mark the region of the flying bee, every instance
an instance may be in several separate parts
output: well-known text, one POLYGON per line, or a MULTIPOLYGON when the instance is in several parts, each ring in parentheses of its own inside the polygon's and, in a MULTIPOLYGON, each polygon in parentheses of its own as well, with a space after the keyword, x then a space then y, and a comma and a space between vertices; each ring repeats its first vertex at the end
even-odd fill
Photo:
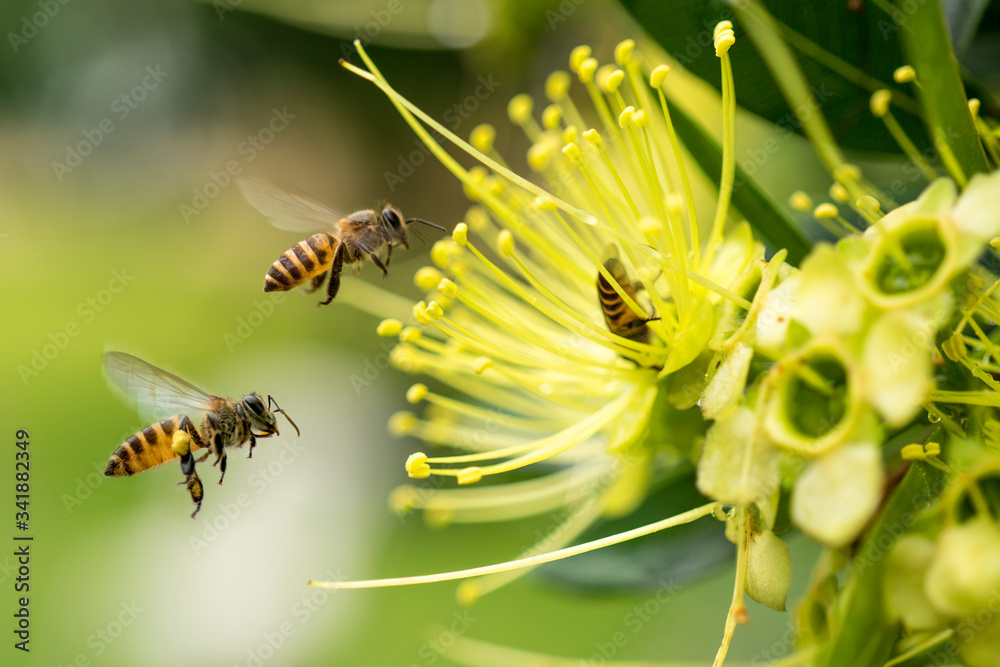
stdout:
MULTIPOLYGON (((266 272, 264 291, 286 291, 309 281, 308 294, 321 287, 328 274, 327 298, 317 305, 328 305, 339 291, 341 273, 344 265, 361 263, 367 258, 386 276, 394 247, 400 246, 409 249, 408 225, 417 222, 445 231, 443 227, 420 219, 404 219, 399 210, 387 203, 372 210, 359 210, 345 217, 321 203, 268 182, 254 179, 241 179, 239 183, 246 200, 279 229, 318 232, 285 251, 266 272)), ((414 227, 413 232, 425 242, 425 237, 414 227)), ((360 264, 352 272, 360 270, 360 264)))
MULTIPOLYGON (((649 336, 648 322, 661 319, 657 317, 639 317, 605 278, 603 273, 598 272, 597 287, 600 304, 609 330, 616 335, 638 342, 647 343, 649 336)), ((604 263, 604 267, 626 295, 638 304, 637 293, 644 288, 641 282, 631 283, 624 266, 617 256, 613 254, 604 263)))
POLYGON ((282 412, 299 435, 298 427, 269 395, 266 407, 262 395, 251 393, 236 401, 206 393, 181 378, 129 354, 113 351, 104 354, 104 370, 109 381, 137 404, 141 412, 161 419, 131 436, 112 453, 104 474, 111 477, 131 476, 179 458, 185 485, 196 507, 192 519, 200 509, 204 493, 202 482, 195 471, 195 463, 204 461, 210 453, 215 455, 213 466, 218 465, 221 472, 219 484, 223 481, 227 466, 226 447, 239 447, 248 442, 250 458, 257 439, 279 434, 275 415, 282 412), (192 452, 203 448, 207 450, 196 462, 192 452), (197 429, 191 415, 202 414, 200 425, 197 429))

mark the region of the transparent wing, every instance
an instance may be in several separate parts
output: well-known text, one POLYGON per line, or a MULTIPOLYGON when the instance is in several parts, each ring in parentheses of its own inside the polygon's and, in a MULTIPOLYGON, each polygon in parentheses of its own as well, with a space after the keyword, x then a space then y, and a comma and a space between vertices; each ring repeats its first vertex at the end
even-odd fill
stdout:
POLYGON ((194 418, 192 413, 205 412, 212 408, 212 396, 173 374, 152 365, 132 355, 122 352, 112 351, 104 353, 104 369, 106 378, 113 387, 123 393, 128 402, 134 403, 142 416, 146 418, 157 419, 178 414, 185 414, 194 418))
POLYGON ((256 179, 239 179, 239 185, 245 198, 251 205, 268 218, 270 223, 277 228, 289 231, 310 232, 324 231, 335 235, 339 230, 339 222, 346 216, 309 197, 293 192, 267 181, 256 179))

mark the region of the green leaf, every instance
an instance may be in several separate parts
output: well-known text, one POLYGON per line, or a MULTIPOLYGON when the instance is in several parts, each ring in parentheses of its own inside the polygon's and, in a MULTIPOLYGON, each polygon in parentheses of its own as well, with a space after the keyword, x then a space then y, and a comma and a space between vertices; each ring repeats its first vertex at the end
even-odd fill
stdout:
POLYGON ((837 607, 836 616, 828 622, 831 633, 828 647, 818 655, 814 663, 815 667, 882 667, 890 655, 891 650, 899 635, 899 623, 888 621, 881 590, 882 572, 889 551, 896 540, 915 523, 917 515, 933 501, 943 487, 944 473, 926 464, 918 463, 912 465, 861 542, 849 567, 850 574, 841 591, 841 604, 837 607))
MULTIPOLYGON (((901 153, 882 122, 871 115, 868 101, 873 91, 884 87, 893 91, 895 117, 921 150, 929 146, 910 87, 893 83, 893 70, 906 63, 898 30, 871 1, 862 3, 838 2, 802 2, 798 0, 771 0, 766 3, 768 12, 780 22, 781 33, 792 49, 815 98, 840 147, 870 153, 901 153)), ((733 20, 733 13, 725 1, 687 2, 656 0, 621 0, 624 6, 653 39, 686 68, 719 89, 720 68, 712 48, 712 29, 720 20, 733 20)), ((783 128, 800 132, 800 128, 763 58, 738 21, 734 21, 736 42, 730 51, 734 69, 738 104, 783 128)))
MULTIPOLYGON (((773 249, 787 248, 789 262, 796 266, 808 253, 812 244, 790 217, 786 216, 765 191, 737 164, 732 199, 732 203, 773 249)), ((710 179, 717 183, 722 167, 722 154, 720 145, 677 104, 672 104, 670 111, 672 120, 679 138, 710 179)))
MULTIPOLYGON (((714 572, 731 561, 736 549, 725 537, 723 524, 706 518, 642 538, 553 563, 539 569, 540 575, 553 583, 588 592, 642 591, 666 587, 682 586, 714 572)), ((642 506, 628 517, 604 522, 588 530, 578 541, 583 542, 637 527, 690 509, 706 502, 694 487, 693 474, 689 472, 663 486, 650 495, 642 506)))
POLYGON ((988 171, 985 155, 971 117, 958 65, 949 40, 940 5, 934 0, 913 3, 913 13, 905 13, 899 10, 896 20, 903 26, 902 37, 909 61, 915 69, 921 86, 921 99, 928 133, 949 145, 967 179, 976 173, 988 171))

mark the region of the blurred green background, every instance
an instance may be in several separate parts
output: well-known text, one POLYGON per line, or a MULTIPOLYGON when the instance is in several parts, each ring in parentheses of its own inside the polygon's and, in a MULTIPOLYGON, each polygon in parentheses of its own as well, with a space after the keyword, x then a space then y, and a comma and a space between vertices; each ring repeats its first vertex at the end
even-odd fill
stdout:
MULTIPOLYGON (((271 228, 222 174, 232 160, 242 173, 279 181, 349 212, 388 198, 406 213, 452 226, 469 206, 458 183, 430 159, 399 183, 386 182, 418 144, 380 92, 336 66, 351 38, 368 33, 374 58, 398 88, 437 119, 474 92, 482 75, 499 82, 496 93, 451 127, 464 136, 480 121, 499 125, 498 148, 520 167, 527 144, 506 123, 506 100, 521 90, 540 92, 547 72, 564 66, 571 47, 586 42, 604 59, 629 29, 612 4, 592 1, 401 0, 401 13, 387 14, 388 2, 129 2, 4 2, 0 22, 7 37, 0 65, 0 203, 0 270, 3 306, 2 445, 0 584, 4 665, 449 665, 450 628, 470 638, 574 658, 571 664, 600 665, 614 632, 628 633, 616 659, 710 661, 718 646, 731 593, 731 566, 679 593, 634 631, 627 616, 652 594, 584 595, 530 577, 487 597, 466 612, 455 605, 453 584, 331 594, 306 587, 308 578, 370 578, 470 567, 513 557, 552 522, 429 528, 416 516, 401 521, 385 507, 389 490, 405 480, 403 462, 416 443, 390 438, 384 427, 412 380, 390 368, 363 385, 356 381, 386 352, 373 330, 379 319, 348 305, 363 300, 372 271, 345 280, 336 304, 317 310, 315 297, 291 293, 278 304, 260 291, 267 265, 301 237, 271 228), (271 393, 296 420, 303 434, 262 441, 252 461, 232 455, 225 486, 215 486, 217 471, 202 467, 207 499, 196 520, 174 466, 131 479, 105 479, 100 473, 115 446, 146 423, 108 391, 101 374, 100 355, 107 348, 131 351, 218 394, 271 393), (14 457, 16 429, 31 433, 31 653, 14 650, 14 457), (265 142, 276 109, 289 119, 265 142)), ((737 632, 732 664, 788 653, 790 617, 753 605, 751 627, 737 632)), ((427 262, 427 245, 397 254, 384 287, 411 297, 413 271, 427 262)), ((797 591, 804 585, 813 551, 794 539, 797 591)), ((824 182, 818 171, 798 170, 796 184, 824 182)))

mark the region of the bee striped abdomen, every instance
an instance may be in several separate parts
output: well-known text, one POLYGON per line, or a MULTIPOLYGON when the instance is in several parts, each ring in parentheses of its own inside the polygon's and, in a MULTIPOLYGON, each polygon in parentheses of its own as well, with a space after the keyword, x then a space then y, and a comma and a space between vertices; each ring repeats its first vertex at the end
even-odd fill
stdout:
MULTIPOLYGON (((174 416, 160 421, 144 428, 130 437, 113 452, 105 471, 105 476, 128 476, 151 469, 177 457, 172 447, 173 435, 179 429, 183 428, 182 423, 188 417, 174 416)), ((193 426, 186 430, 193 431, 193 426)))
POLYGON ((298 243, 280 256, 271 266, 266 273, 264 291, 283 291, 291 289, 327 271, 330 267, 338 241, 332 234, 318 233, 298 243))
MULTIPOLYGON (((649 335, 649 330, 646 323, 647 319, 639 317, 625 302, 615 289, 605 278, 603 274, 599 272, 597 283, 600 304, 608 327, 611 332, 628 339, 640 342, 647 342, 649 335)), ((621 262, 616 259, 610 259, 604 264, 607 270, 618 283, 624 293, 628 295, 634 301, 636 297, 636 289, 629 279, 621 262)))

